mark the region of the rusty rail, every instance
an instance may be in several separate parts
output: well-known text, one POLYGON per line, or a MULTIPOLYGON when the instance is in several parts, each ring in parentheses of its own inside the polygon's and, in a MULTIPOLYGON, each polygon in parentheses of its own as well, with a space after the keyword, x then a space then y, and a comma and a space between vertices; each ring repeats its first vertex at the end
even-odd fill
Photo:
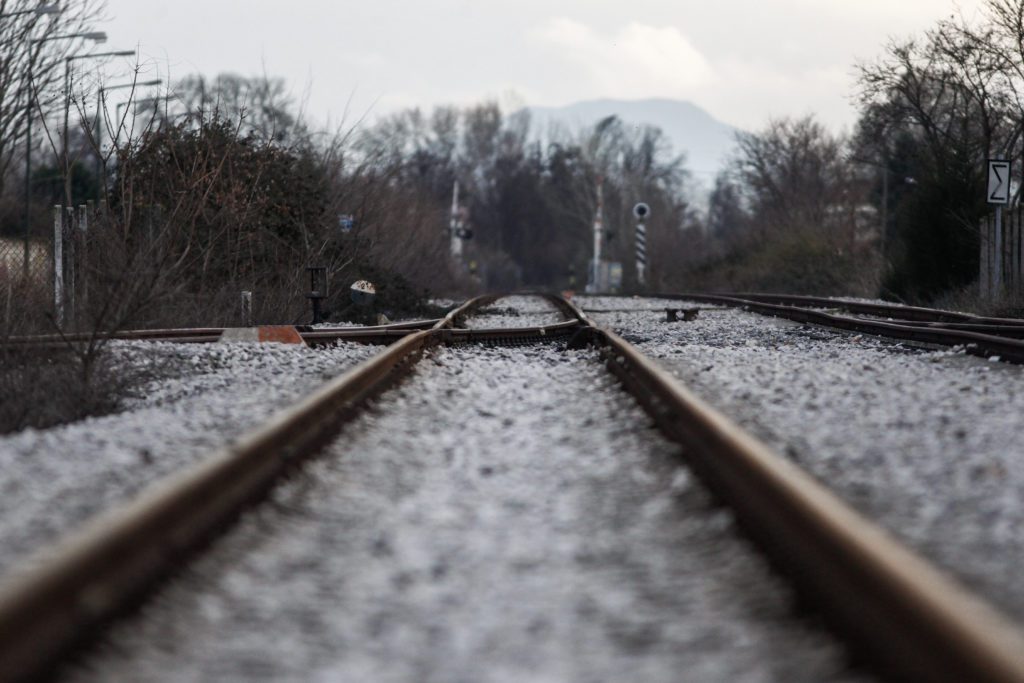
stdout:
POLYGON ((13 680, 43 671, 70 646, 137 597, 172 564, 228 523, 244 506, 260 498, 283 472, 315 451, 364 400, 394 383, 433 344, 483 341, 500 332, 523 340, 581 335, 599 350, 608 367, 640 402, 668 437, 681 444, 690 463, 717 495, 734 507, 743 527, 823 614, 883 671, 912 680, 1024 683, 1024 638, 1014 624, 852 510, 827 489, 701 401, 656 364, 612 332, 597 327, 573 304, 557 298, 557 305, 570 320, 557 325, 513 330, 458 330, 454 325, 488 299, 477 299, 453 311, 430 330, 413 332, 277 417, 245 439, 203 463, 155 487, 134 502, 91 523, 33 569, 0 587, 0 680, 13 680))
POLYGON ((496 297, 483 297, 467 302, 428 329, 410 332, 379 354, 332 381, 296 405, 280 413, 251 434, 181 474, 159 482, 129 504, 101 516, 35 560, 31 560, 0 587, 0 681, 22 680, 47 672, 60 655, 91 634, 94 626, 117 614, 139 596, 177 560, 194 549, 233 519, 244 507, 260 499, 283 473, 315 452, 369 398, 399 380, 428 347, 450 340, 458 342, 489 341, 498 336, 513 340, 553 338, 566 334, 566 324, 511 330, 452 330, 453 323, 496 297))
POLYGON ((1024 326, 1024 319, 980 316, 932 308, 852 301, 846 299, 809 296, 763 293, 739 293, 723 294, 683 293, 651 294, 652 297, 714 302, 720 298, 735 299, 794 307, 844 310, 850 313, 904 321, 932 323, 968 323, 1001 326, 1024 326))
POLYGON ((629 388, 666 435, 683 446, 686 459, 711 489, 735 511, 744 529, 833 626, 881 671, 900 680, 924 681, 1024 683, 1024 635, 1012 621, 901 544, 881 528, 860 515, 819 482, 751 436, 699 398, 618 335, 589 323, 593 343, 599 348, 610 370, 629 388))
MULTIPOLYGON (((743 309, 769 316, 877 336, 939 346, 962 347, 969 354, 986 358, 998 356, 1001 360, 1024 365, 1024 327, 1003 325, 994 321, 1010 321, 1015 319, 985 318, 974 318, 975 323, 957 323, 915 320, 893 322, 882 320, 844 316, 804 307, 768 303, 724 295, 692 294, 657 294, 656 297, 725 305, 743 309)), ((875 307, 874 303, 863 306, 875 307)))
MULTIPOLYGON (((0 340, 0 346, 10 348, 28 347, 43 348, 54 348, 97 340, 123 340, 189 343, 213 343, 218 341, 226 328, 178 328, 171 329, 129 330, 97 335, 82 333, 16 336, 0 340)), ((430 329, 438 323, 440 319, 429 319, 403 322, 377 326, 351 327, 328 327, 314 328, 307 326, 298 326, 299 335, 309 344, 314 346, 333 343, 339 341, 353 341, 374 344, 389 344, 403 336, 419 330, 430 329)))

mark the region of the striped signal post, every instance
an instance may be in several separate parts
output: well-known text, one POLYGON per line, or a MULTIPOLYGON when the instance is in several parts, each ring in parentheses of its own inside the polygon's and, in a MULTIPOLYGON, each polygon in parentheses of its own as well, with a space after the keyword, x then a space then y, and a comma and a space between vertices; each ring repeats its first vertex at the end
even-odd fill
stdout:
POLYGON ((633 213, 638 221, 636 226, 635 241, 637 284, 642 287, 646 284, 646 266, 647 262, 646 251, 646 227, 645 222, 650 213, 650 209, 647 204, 640 202, 634 206, 633 213))

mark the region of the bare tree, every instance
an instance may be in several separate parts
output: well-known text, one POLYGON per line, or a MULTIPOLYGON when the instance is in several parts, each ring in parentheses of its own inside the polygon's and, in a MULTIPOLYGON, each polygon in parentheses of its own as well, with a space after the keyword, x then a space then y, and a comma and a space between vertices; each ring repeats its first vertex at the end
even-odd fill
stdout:
POLYGON ((103 8, 103 0, 65 0, 59 4, 60 12, 53 14, 37 14, 35 10, 55 3, 38 0, 0 0, 0 15, 7 15, 0 23, 0 195, 15 159, 20 159, 30 101, 34 110, 47 114, 52 104, 45 96, 63 77, 62 63, 64 58, 80 46, 82 40, 73 38, 61 39, 60 36, 72 36, 91 31, 103 8))
POLYGON ((904 171, 895 178, 912 177, 913 192, 904 192, 894 211, 894 266, 888 290, 901 298, 923 300, 954 288, 962 288, 977 278, 981 236, 977 227, 988 210, 984 200, 985 160, 991 157, 1015 158, 1024 153, 1024 0, 986 0, 980 19, 969 19, 960 14, 939 22, 917 39, 891 42, 882 58, 860 67, 861 129, 858 142, 863 157, 880 157, 887 174, 892 166, 904 171))
POLYGON ((848 204, 850 170, 844 161, 844 141, 828 133, 823 126, 811 117, 796 120, 772 120, 764 131, 757 133, 741 133, 737 135, 738 149, 731 167, 746 207, 755 217, 754 224, 763 239, 774 232, 800 230, 835 231, 837 218, 847 212, 835 210, 848 204))
POLYGON ((223 119, 241 122, 240 133, 244 135, 252 134, 262 140, 288 145, 304 143, 309 133, 302 120, 301 112, 296 113, 294 101, 284 80, 264 75, 249 77, 225 72, 210 80, 199 74, 183 77, 171 88, 165 100, 153 100, 142 105, 140 109, 143 113, 150 112, 158 119, 169 118, 173 124, 184 119, 196 124, 216 119, 223 119))

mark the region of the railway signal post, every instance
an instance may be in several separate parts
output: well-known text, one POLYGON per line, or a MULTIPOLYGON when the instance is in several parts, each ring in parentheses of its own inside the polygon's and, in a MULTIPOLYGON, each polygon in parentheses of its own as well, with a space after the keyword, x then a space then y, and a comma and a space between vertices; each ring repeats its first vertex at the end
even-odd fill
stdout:
POLYGON ((987 199, 988 203, 995 205, 994 255, 992 266, 991 294, 998 296, 1002 290, 1003 274, 1003 253, 1002 212, 1003 206, 1009 205, 1011 196, 1011 161, 991 159, 988 162, 988 176, 987 199))
POLYGON ((637 220, 635 239, 635 246, 637 279, 637 283, 641 288, 646 284, 646 227, 645 222, 650 213, 650 208, 646 203, 640 202, 635 205, 633 211, 634 216, 637 220))

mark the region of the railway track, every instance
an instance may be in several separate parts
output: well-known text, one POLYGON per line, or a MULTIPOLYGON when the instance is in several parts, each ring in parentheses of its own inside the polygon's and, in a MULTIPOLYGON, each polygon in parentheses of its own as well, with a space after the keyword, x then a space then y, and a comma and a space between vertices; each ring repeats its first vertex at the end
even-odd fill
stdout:
POLYGON ((572 347, 593 346, 609 369, 645 409, 668 438, 682 445, 687 459, 715 493, 735 510, 747 531, 818 610, 882 671, 911 680, 1024 681, 1024 639, 1015 625, 890 538, 807 475, 732 424, 617 335, 594 325, 581 311, 563 298, 547 297, 567 319, 552 325, 491 330, 459 329, 461 320, 497 297, 487 297, 468 302, 428 329, 410 332, 381 353, 327 385, 256 432, 194 468, 156 486, 130 505, 102 517, 31 564, 38 566, 0 588, 0 680, 16 680, 47 671, 56 658, 93 633, 93 629, 133 604, 161 577, 267 491, 279 477, 321 447, 369 399, 400 380, 434 346, 472 343, 521 344, 558 340, 572 347))
POLYGON ((816 297, 812 296, 757 293, 738 293, 726 295, 735 298, 796 307, 843 310, 854 314, 908 321, 928 323, 972 323, 1024 327, 1024 320, 1011 318, 986 317, 931 308, 855 301, 838 298, 816 297))
MULTIPOLYGON (((135 341, 187 343, 214 343, 219 341, 226 328, 180 328, 169 329, 130 330, 98 335, 71 333, 60 335, 33 335, 10 337, 0 341, 0 347, 10 349, 61 348, 73 344, 88 343, 97 339, 135 341)), ((297 332, 309 346, 319 346, 344 341, 370 344, 387 345, 413 332, 430 328, 438 324, 438 319, 410 321, 386 325, 358 327, 323 327, 297 326, 297 332)))
POLYGON ((961 347, 969 354, 986 358, 998 357, 1002 361, 1024 364, 1024 320, 975 316, 934 309, 845 301, 814 297, 762 294, 724 295, 697 293, 661 293, 651 296, 660 299, 715 304, 744 309, 763 315, 870 335, 942 347, 961 347), (842 315, 818 310, 822 308, 845 310, 854 315, 842 315))

